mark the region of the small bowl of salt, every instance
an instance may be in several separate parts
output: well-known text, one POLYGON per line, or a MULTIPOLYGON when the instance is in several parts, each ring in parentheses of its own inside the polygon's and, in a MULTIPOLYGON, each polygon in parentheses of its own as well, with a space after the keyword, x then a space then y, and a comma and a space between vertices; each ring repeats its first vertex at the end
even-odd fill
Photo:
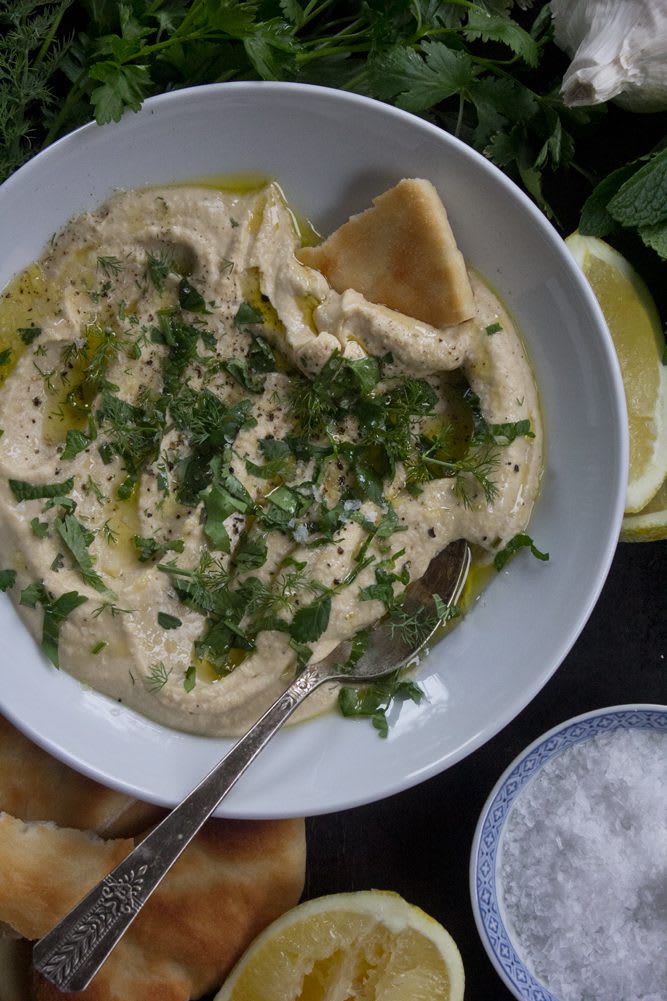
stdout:
POLYGON ((470 876, 473 911, 482 942, 500 977, 519 1001, 667 1001, 667 705, 623 705, 586 713, 559 725, 531 744, 503 773, 484 806, 473 841, 470 876))

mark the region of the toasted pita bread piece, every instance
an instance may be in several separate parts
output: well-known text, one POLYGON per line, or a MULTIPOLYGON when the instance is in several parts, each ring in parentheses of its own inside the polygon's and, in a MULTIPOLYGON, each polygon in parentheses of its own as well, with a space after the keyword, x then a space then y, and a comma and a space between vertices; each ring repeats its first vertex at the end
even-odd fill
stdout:
POLYGON ((296 253, 301 262, 321 272, 335 290, 341 293, 350 288, 362 293, 370 301, 387 306, 438 328, 458 324, 474 314, 473 296, 463 257, 457 247, 445 209, 434 186, 429 181, 421 179, 405 179, 373 200, 373 207, 351 218, 318 246, 303 248, 296 253))
MULTIPOLYGON (((36 975, 32 993, 35 1001, 168 1001, 188 1001, 218 987, 232 966, 259 931, 299 900, 303 887, 305 860, 304 820, 268 821, 213 820, 208 823, 180 858, 86 990, 76 994, 62 993, 36 975)), ((43 823, 26 824, 5 814, 0 816, 0 918, 26 938, 38 939, 50 928, 131 849, 133 842, 127 839, 105 841, 83 832, 43 823)))
POLYGON ((110 837, 134 836, 156 822, 163 812, 158 808, 112 790, 75 771, 33 743, 0 715, 0 810, 26 821, 51 821, 59 826, 91 831, 110 837))

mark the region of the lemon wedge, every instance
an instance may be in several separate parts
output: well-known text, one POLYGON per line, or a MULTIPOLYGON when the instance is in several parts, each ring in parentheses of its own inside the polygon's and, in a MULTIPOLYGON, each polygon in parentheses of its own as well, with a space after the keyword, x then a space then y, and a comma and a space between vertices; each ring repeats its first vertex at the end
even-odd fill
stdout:
POLYGON ((659 491, 667 475, 667 367, 662 364, 664 343, 656 307, 644 283, 626 259, 600 239, 574 233, 564 241, 587 278, 603 312, 617 352, 625 391, 629 426, 629 476, 625 507, 626 514, 633 514, 642 510, 659 491))
POLYGON ((623 520, 620 537, 620 541, 629 542, 656 541, 667 539, 667 479, 658 492, 642 510, 635 514, 626 514, 623 520))
POLYGON ((307 901, 287 912, 262 932, 241 958, 216 996, 215 1001, 323 1001, 327 998, 354 999, 358 1001, 463 1001, 464 971, 459 951, 448 932, 434 919, 395 893, 370 890, 326 896, 307 901))

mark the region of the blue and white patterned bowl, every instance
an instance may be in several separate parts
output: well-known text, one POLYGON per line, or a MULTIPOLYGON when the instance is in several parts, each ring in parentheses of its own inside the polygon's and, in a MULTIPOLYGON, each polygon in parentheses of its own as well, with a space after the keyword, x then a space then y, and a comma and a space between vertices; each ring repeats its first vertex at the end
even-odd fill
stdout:
POLYGON ((504 772, 493 789, 482 811, 473 840, 470 868, 470 885, 473 913, 482 942, 496 970, 509 989, 519 1001, 560 1001, 546 987, 535 978, 518 953, 504 920, 500 894, 498 862, 505 824, 512 807, 524 788, 546 763, 568 748, 601 734, 620 729, 651 729, 667 733, 667 706, 631 704, 592 711, 573 718, 555 727, 536 740, 520 754, 504 772))

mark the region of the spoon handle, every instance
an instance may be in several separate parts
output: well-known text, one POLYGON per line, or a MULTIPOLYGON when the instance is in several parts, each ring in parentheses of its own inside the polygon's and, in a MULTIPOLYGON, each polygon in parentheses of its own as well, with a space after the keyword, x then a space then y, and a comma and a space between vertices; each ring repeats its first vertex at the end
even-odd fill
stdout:
POLYGON ((35 944, 33 951, 33 967, 61 991, 81 991, 85 988, 168 871, 235 783, 271 738, 305 698, 328 677, 313 665, 303 671, 265 713, 181 803, 150 833, 51 930, 35 944))

